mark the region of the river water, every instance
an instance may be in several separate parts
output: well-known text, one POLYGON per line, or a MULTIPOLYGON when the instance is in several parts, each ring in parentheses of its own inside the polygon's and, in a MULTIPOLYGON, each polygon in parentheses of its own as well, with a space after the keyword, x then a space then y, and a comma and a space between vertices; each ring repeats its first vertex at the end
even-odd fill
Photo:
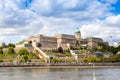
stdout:
POLYGON ((40 67, 22 68, 24 67, 20 68, 11 67, 9 68, 4 67, 6 68, 0 68, 0 80, 120 80, 120 68, 101 68, 93 69, 87 68, 71 67, 61 67, 63 68, 59 67, 40 67))

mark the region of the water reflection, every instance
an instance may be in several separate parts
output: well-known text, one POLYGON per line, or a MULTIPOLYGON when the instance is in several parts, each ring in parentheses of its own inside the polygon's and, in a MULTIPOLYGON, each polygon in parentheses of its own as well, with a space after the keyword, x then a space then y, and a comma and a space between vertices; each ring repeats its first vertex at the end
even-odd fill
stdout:
POLYGON ((51 68, 53 67, 50 67, 46 68, 0 68, 0 79, 3 80, 19 80, 17 79, 22 80, 119 80, 120 78, 120 68, 109 68, 93 69, 84 69, 76 67, 67 67, 69 68, 65 67, 61 68, 62 67, 57 67, 51 68))
POLYGON ((93 80, 96 80, 96 74, 94 68, 93 71, 93 80))

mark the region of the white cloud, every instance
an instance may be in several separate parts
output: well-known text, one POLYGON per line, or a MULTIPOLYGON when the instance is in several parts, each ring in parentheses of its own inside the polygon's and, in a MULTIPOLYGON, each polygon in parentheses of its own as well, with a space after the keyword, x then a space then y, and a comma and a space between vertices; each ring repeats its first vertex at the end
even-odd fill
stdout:
POLYGON ((110 3, 108 4, 113 4, 117 2, 119 0, 100 0, 101 2, 110 3))
POLYGON ((8 37, 5 36, 1 36, 0 39, 2 41, 3 41, 8 37))
MULTIPOLYGON (((103 35, 103 33, 109 33, 109 35, 108 36, 112 34, 113 35, 112 33, 116 34, 119 33, 119 19, 120 21, 119 15, 117 16, 111 16, 113 15, 110 11, 112 8, 110 4, 116 3, 113 1, 115 0, 107 0, 110 2, 102 3, 97 0, 91 0, 93 1, 87 0, 63 0, 34 0, 30 3, 26 4, 30 6, 26 6, 25 0, 0 0, 0 29, 4 32, 0 32, 1 36, 3 34, 22 34, 22 38, 27 35, 31 35, 40 34, 51 35, 55 34, 60 33, 74 34, 76 27, 81 27, 81 29, 83 36, 91 36, 93 35, 104 38, 108 35, 103 35), (103 21, 102 21, 98 20, 100 19, 106 18, 107 16, 107 19, 103 21), (112 31, 113 29, 117 31, 116 32, 112 31), (113 26, 115 27, 117 28, 113 28, 113 26), (99 21, 95 22, 97 20, 99 21), (88 24, 86 25, 83 24, 88 24), (111 27, 109 26, 112 25, 111 27), (93 27, 94 25, 94 29, 93 27), (92 33, 91 31, 92 29, 92 33)), ((120 36, 116 35, 116 39, 120 36)))
POLYGON ((1 32, 0 33, 2 35, 6 35, 9 34, 7 35, 12 34, 17 34, 17 31, 13 28, 0 28, 1 32))
POLYGON ((51 11, 51 5, 50 0, 33 0, 33 2, 30 7, 31 10, 35 10, 36 13, 37 11, 37 13, 42 15, 47 14, 49 14, 51 11))
POLYGON ((81 29, 83 37, 98 37, 102 38, 106 41, 113 42, 118 42, 120 39, 120 34, 119 36, 120 32, 120 23, 119 25, 118 21, 120 18, 119 16, 120 16, 120 15, 118 15, 116 16, 111 16, 106 18, 105 20, 101 21, 97 21, 93 23, 85 25, 82 26, 81 29), (114 22, 114 26, 111 27, 111 23, 112 25, 114 22))
POLYGON ((120 19, 120 15, 112 15, 114 16, 107 17, 105 21, 106 24, 105 25, 113 27, 120 27, 120 21, 119 23, 120 19))
POLYGON ((74 8, 77 6, 78 2, 78 0, 70 0, 72 1, 66 0, 57 0, 57 3, 61 5, 62 7, 67 9, 74 8))

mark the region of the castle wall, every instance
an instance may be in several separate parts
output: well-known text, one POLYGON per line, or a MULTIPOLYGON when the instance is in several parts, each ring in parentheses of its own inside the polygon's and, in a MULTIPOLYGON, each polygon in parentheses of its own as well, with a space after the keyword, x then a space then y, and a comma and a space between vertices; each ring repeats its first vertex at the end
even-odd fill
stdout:
POLYGON ((39 42, 41 43, 41 47, 44 48, 57 48, 57 38, 53 37, 45 36, 40 36, 40 41, 39 42))
POLYGON ((61 46, 63 49, 67 49, 68 47, 73 46, 73 48, 76 44, 76 41, 79 41, 81 46, 85 45, 89 48, 87 49, 98 48, 98 43, 103 43, 103 40, 100 38, 96 38, 92 37, 84 39, 81 38, 81 36, 80 32, 77 32, 76 35, 61 34, 60 34, 56 36, 50 37, 52 36, 45 36, 41 35, 35 36, 31 36, 27 39, 25 43, 21 45, 17 45, 18 47, 22 47, 26 44, 27 44, 31 41, 37 44, 37 43, 41 44, 41 48, 46 49, 55 49, 61 46))
POLYGON ((98 43, 103 43, 103 40, 100 38, 94 38, 93 37, 85 39, 87 40, 88 49, 98 48, 98 43))
POLYGON ((75 46, 76 42, 76 39, 74 35, 70 35, 62 34, 60 35, 58 35, 56 36, 57 40, 58 48, 60 46, 65 49, 69 47, 66 45, 70 44, 71 46, 75 46))

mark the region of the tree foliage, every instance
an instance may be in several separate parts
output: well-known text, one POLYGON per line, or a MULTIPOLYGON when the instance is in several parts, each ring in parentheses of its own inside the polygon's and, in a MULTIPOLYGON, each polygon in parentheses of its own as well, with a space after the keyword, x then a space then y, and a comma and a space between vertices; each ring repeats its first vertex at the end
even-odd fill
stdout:
POLYGON ((98 51, 105 52, 113 52, 111 53, 116 54, 119 50, 120 52, 120 46, 117 47, 109 46, 103 43, 99 43, 98 46, 99 46, 98 51))
POLYGON ((4 48, 0 47, 0 54, 3 54, 3 49, 4 48))
POLYGON ((8 54, 14 54, 15 52, 13 47, 9 47, 8 50, 8 54))
POLYGON ((21 48, 18 52, 19 55, 27 55, 29 53, 26 48, 21 48))
POLYGON ((120 51, 120 46, 116 47, 111 46, 110 49, 110 53, 111 51, 114 55, 115 54, 119 51, 120 51))
POLYGON ((9 42, 8 47, 13 47, 14 49, 15 45, 16 44, 11 43, 10 44, 9 42))
POLYGON ((105 52, 111 51, 110 50, 110 46, 109 46, 104 43, 98 43, 99 49, 98 47, 98 51, 105 52))
POLYGON ((26 63, 29 59, 28 56, 29 55, 24 55, 23 57, 26 63))

